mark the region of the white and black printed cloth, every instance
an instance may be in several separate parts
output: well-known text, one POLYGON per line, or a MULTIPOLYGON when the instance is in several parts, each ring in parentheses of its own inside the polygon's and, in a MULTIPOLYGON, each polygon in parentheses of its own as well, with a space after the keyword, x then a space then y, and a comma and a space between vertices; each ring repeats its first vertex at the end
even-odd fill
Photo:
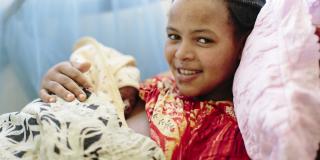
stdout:
POLYGON ((161 150, 150 138, 136 133, 129 128, 125 127, 119 117, 113 105, 106 105, 104 101, 102 104, 96 95, 91 95, 87 103, 81 103, 78 101, 69 102, 67 103, 61 100, 55 103, 44 103, 40 100, 36 100, 27 105, 21 112, 10 113, 0 116, 0 160, 26 159, 35 160, 39 159, 48 160, 66 160, 70 159, 74 160, 87 159, 93 160, 104 159, 135 159, 139 160, 146 159, 165 159, 161 150), (94 101, 94 103, 89 102, 94 101))

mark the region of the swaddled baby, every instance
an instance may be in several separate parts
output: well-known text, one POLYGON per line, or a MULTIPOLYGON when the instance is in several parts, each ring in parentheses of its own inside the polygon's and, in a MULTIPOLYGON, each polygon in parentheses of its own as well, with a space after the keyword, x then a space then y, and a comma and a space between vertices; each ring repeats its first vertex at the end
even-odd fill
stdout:
POLYGON ((125 92, 131 92, 138 88, 139 76, 139 72, 135 66, 134 59, 130 56, 125 56, 114 50, 106 47, 91 38, 83 38, 76 44, 74 52, 71 57, 71 61, 76 61, 89 62, 91 66, 90 70, 85 73, 86 78, 93 84, 93 91, 86 91, 88 98, 84 103, 77 100, 71 102, 67 102, 57 97, 56 103, 45 103, 40 100, 36 100, 29 104, 18 113, 10 113, 0 116, 0 159, 107 159, 164 159, 164 156, 160 148, 149 138, 136 133, 127 126, 124 117, 125 103, 121 100, 127 101, 127 106, 134 105, 136 97, 126 96, 125 92), (122 98, 119 89, 120 87, 123 94, 122 98))

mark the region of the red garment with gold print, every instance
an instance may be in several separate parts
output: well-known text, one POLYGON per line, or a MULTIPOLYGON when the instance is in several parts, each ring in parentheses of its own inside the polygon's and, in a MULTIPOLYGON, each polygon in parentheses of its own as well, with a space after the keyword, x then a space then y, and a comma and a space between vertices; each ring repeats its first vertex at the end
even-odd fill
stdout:
POLYGON ((148 80, 140 87, 140 96, 146 103, 146 111, 150 126, 150 133, 151 137, 163 150, 167 159, 178 160, 184 160, 217 159, 221 160, 225 159, 240 160, 244 160, 249 159, 245 149, 243 140, 236 121, 232 103, 227 101, 216 102, 214 101, 196 101, 189 97, 181 96, 175 85, 175 82, 172 77, 166 76, 159 76, 148 80))

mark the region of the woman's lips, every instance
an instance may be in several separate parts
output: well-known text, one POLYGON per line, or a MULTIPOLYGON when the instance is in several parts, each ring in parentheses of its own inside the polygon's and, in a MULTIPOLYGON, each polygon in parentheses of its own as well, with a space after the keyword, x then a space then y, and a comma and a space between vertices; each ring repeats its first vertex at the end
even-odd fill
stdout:
POLYGON ((186 83, 192 81, 198 77, 202 72, 201 70, 187 69, 181 68, 177 68, 176 71, 177 72, 176 77, 178 82, 182 83, 186 83))

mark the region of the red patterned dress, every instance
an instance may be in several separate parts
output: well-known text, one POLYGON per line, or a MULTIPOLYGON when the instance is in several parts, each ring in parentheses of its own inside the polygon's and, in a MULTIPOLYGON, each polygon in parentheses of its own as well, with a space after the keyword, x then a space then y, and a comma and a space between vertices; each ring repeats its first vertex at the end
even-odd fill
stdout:
POLYGON ((231 160, 245 160, 249 158, 246 152, 244 144, 235 116, 232 103, 227 101, 221 101, 217 102, 213 101, 197 101, 189 97, 179 95, 179 92, 176 87, 175 82, 171 76, 159 76, 148 80, 140 86, 140 96, 146 103, 146 111, 150 126, 150 136, 163 150, 167 159, 178 160, 184 160, 217 159, 222 160, 226 159, 231 160))

